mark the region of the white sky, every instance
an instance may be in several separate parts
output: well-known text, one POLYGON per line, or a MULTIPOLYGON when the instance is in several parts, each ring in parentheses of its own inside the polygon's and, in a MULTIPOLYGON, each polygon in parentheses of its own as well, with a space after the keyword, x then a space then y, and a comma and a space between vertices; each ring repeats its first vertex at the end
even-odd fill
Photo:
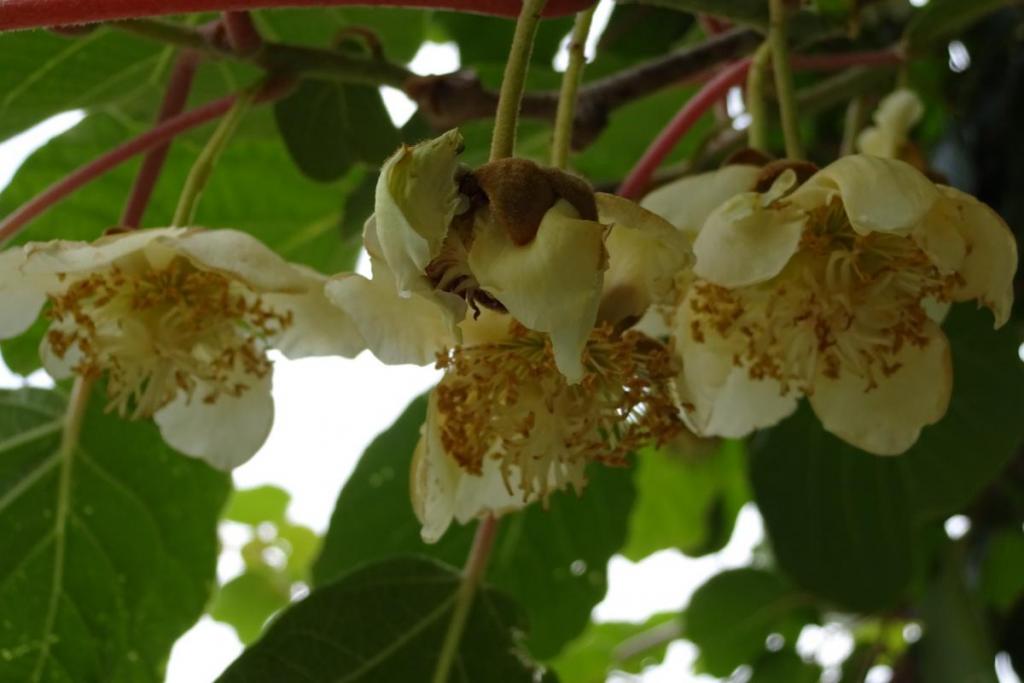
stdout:
MULTIPOLYGON (((366 352, 355 359, 324 358, 293 361, 277 358, 274 377, 275 423, 268 442, 250 462, 233 472, 238 488, 272 483, 292 493, 289 514, 293 520, 324 532, 339 491, 368 443, 395 420, 410 400, 435 383, 439 373, 431 368, 382 365, 366 352)), ((696 588, 720 570, 749 564, 752 550, 764 537, 757 509, 749 505, 742 510, 732 539, 722 552, 695 560, 674 551, 661 551, 637 564, 617 556, 609 564, 609 592, 595 609, 592 617, 599 621, 643 621, 656 612, 683 608, 696 588)), ((205 617, 175 645, 169 665, 166 683, 206 683, 213 680, 242 650, 232 628, 205 617)), ((0 189, 6 185, 26 156, 45 141, 79 122, 82 114, 70 112, 49 119, 34 129, 0 144, 0 189)), ((648 668, 642 676, 612 675, 610 683, 689 683, 716 679, 690 674, 696 648, 682 640, 674 642, 663 665, 648 668)), ((806 628, 797 646, 801 653, 829 666, 841 662, 852 645, 848 632, 842 625, 806 628)), ((459 67, 455 46, 425 44, 410 66, 418 73, 444 73, 459 67)), ((225 549, 218 567, 218 578, 224 583, 243 569, 238 550, 243 540, 226 525, 221 534, 225 549)), ((385 103, 397 124, 412 115, 412 104, 399 91, 384 89, 385 103)), ((14 376, 0 362, 0 387, 49 386, 49 378, 42 371, 27 379, 14 376)), ((588 46, 589 56, 609 17, 612 1, 601 0, 588 46)), ((1003 661, 999 679, 1004 683, 1020 683, 1003 661)), ((872 683, 886 683, 886 671, 873 672, 872 683)), ((566 43, 555 61, 556 68, 564 69, 566 43)))

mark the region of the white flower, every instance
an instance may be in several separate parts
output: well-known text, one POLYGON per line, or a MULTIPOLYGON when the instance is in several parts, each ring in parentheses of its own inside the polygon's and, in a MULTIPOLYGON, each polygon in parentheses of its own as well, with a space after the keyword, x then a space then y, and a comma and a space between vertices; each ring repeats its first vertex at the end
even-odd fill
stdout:
POLYGON ((860 133, 857 139, 857 147, 861 153, 888 158, 901 158, 906 147, 911 129, 920 121, 924 113, 924 107, 919 97, 913 91, 906 89, 898 89, 883 98, 873 116, 876 125, 867 128, 860 133))
POLYGON ((154 418, 167 442, 176 449, 227 470, 248 460, 266 440, 273 418, 269 348, 278 348, 289 358, 335 354, 352 357, 366 346, 349 319, 323 297, 324 277, 307 268, 287 263, 251 236, 237 231, 168 228, 136 231, 105 237, 92 243, 59 241, 28 244, 0 255, 0 338, 14 336, 29 328, 47 299, 52 323, 39 349, 46 368, 57 380, 75 374, 90 378, 105 377, 110 409, 128 418, 154 418))
POLYGON ((934 184, 902 161, 855 155, 835 161, 792 192, 793 174, 783 173, 767 193, 741 193, 710 214, 695 243, 696 278, 678 309, 674 322, 675 344, 683 365, 677 384, 688 421, 699 434, 737 436, 776 422, 792 412, 800 395, 807 395, 825 428, 860 448, 878 454, 900 454, 915 442, 922 428, 944 416, 951 391, 951 363, 947 339, 927 312, 929 304, 976 299, 993 311, 997 327, 1009 318, 1017 250, 1011 233, 995 212, 966 194, 934 184))

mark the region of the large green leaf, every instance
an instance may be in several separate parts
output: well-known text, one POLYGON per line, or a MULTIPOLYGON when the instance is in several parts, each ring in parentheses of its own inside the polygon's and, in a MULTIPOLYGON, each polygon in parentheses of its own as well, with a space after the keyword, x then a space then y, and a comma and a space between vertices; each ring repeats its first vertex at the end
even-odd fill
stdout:
POLYGON ((90 682, 159 681, 173 641, 201 615, 213 582, 217 552, 216 523, 230 486, 228 476, 176 453, 163 444, 155 427, 149 422, 128 423, 104 414, 100 395, 94 397, 84 421, 79 444, 65 459, 59 456, 65 401, 59 393, 26 390, 0 393, 0 540, 0 680, 90 682))
POLYGON ((664 613, 653 616, 641 623, 618 622, 591 623, 581 635, 566 646, 550 664, 564 683, 605 683, 613 670, 639 674, 646 667, 660 662, 663 658, 673 635, 681 632, 681 618, 679 614, 664 613), (645 647, 646 642, 657 641, 656 645, 645 647))
MULTIPOLYGON (((538 504, 501 520, 486 580, 512 595, 526 609, 531 629, 528 645, 535 657, 550 657, 587 625, 591 608, 603 598, 606 588, 606 563, 625 540, 628 515, 635 496, 629 471, 597 467, 590 469, 590 483, 580 498, 568 492, 554 495, 547 510, 538 504)), ((420 540, 419 527, 409 501, 409 464, 425 414, 425 399, 414 401, 396 422, 370 445, 340 495, 325 539, 323 553, 314 566, 314 582, 320 586, 365 562, 400 554, 419 553, 459 566, 464 563, 474 529, 454 525, 436 545, 426 545, 420 540)))
POLYGON ((685 637, 700 647, 699 668, 715 676, 728 676, 735 668, 764 656, 766 639, 770 634, 777 633, 790 642, 794 642, 802 627, 815 619, 815 612, 809 608, 810 598, 795 589, 774 573, 761 569, 746 568, 723 572, 711 578, 695 592, 685 613, 685 637))
MULTIPOLYGON (((460 573, 429 560, 401 558, 368 565, 314 591, 311 595, 285 612, 256 644, 248 650, 218 679, 220 683, 240 683, 300 680, 312 683, 405 683, 431 680, 443 641, 450 622, 460 583, 460 573)), ((519 651, 517 637, 525 626, 521 613, 511 601, 484 587, 476 593, 449 680, 453 683, 473 683, 489 681, 533 683, 539 671, 519 651)))
POLYGON ((926 428, 916 445, 901 457, 881 458, 862 452, 825 432, 807 407, 753 443, 752 475, 755 495, 780 565, 804 587, 855 609, 873 609, 894 603, 903 593, 912 577, 916 544, 915 523, 949 515, 968 503, 1003 468, 1024 437, 1024 371, 1017 356, 1019 335, 1013 327, 992 333, 990 314, 963 304, 953 309, 945 327, 953 349, 954 392, 947 415, 936 425, 926 428))
POLYGON ((932 0, 916 11, 905 32, 904 39, 910 49, 917 51, 924 50, 941 42, 955 37, 988 14, 1011 4, 1010 0, 932 0))

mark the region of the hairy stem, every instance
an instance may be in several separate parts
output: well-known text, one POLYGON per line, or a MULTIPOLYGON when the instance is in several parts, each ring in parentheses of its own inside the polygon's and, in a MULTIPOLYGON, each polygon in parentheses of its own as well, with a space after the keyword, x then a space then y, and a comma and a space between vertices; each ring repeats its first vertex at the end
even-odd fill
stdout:
POLYGON ((795 88, 789 58, 785 0, 769 0, 770 19, 769 32, 769 41, 771 45, 772 60, 787 157, 791 159, 800 159, 804 157, 799 135, 799 124, 795 99, 795 88))
POLYGON ((596 5, 579 13, 576 18, 568 49, 568 64, 562 80, 555 120, 552 145, 551 164, 557 168, 565 168, 567 164, 573 136, 576 102, 585 63, 585 46, 596 5))
POLYGON ((490 161, 512 156, 514 152, 517 123, 525 85, 525 79, 529 64, 535 38, 545 0, 523 0, 504 73, 496 111, 490 154, 490 161))
MULTIPOLYGON (((141 220, 167 156, 170 144, 169 140, 151 149, 144 158, 125 207, 120 222, 121 227, 134 229, 140 226, 141 220)), ((199 53, 186 48, 179 56, 172 70, 166 92, 157 119, 157 127, 183 112, 199 60, 199 53)))
MULTIPOLYGON (((90 23, 123 19, 200 12, 246 10, 279 7, 301 7, 357 5, 418 7, 444 9, 512 17, 519 13, 520 0, 119 0, 115 2, 108 0, 4 0, 0 5, 0 30, 20 29, 90 23)), ((590 5, 593 0, 551 0, 545 11, 546 16, 572 15, 590 5)))
POLYGON ((726 95, 729 88, 742 82, 745 77, 750 64, 751 59, 743 59, 724 69, 704 85, 693 97, 689 99, 646 150, 618 189, 618 194, 628 198, 638 198, 645 190, 654 171, 671 151, 679 140, 696 122, 705 111, 726 95))
POLYGON ((477 587, 483 578, 493 545, 497 527, 497 519, 492 516, 487 516, 479 522, 463 573, 452 614, 431 683, 447 683, 458 651, 458 647, 467 622, 477 587))
POLYGON ((200 197, 220 156, 239 124, 252 99, 252 93, 245 93, 236 98, 230 109, 219 124, 196 160, 189 173, 172 220, 171 226, 187 226, 193 222, 200 197))
POLYGON ((749 148, 767 153, 768 143, 765 92, 765 79, 769 60, 771 59, 771 50, 770 43, 766 41, 755 53, 748 73, 746 85, 746 101, 747 109, 751 118, 748 130, 749 148))
POLYGON ((243 56, 251 56, 258 52, 263 44, 263 40, 256 28, 248 11, 225 11, 223 15, 223 22, 228 41, 234 53, 243 56))

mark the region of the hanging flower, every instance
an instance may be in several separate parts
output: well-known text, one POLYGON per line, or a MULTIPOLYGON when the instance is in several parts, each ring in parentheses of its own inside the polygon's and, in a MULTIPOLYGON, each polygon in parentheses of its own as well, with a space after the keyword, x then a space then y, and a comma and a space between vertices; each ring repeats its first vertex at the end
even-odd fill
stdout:
POLYGON ((875 125, 867 128, 860 133, 857 139, 857 146, 860 152, 879 157, 903 159, 907 150, 910 130, 921 120, 924 113, 924 107, 919 97, 913 91, 906 89, 898 89, 883 98, 873 115, 875 125))
POLYGON ((596 200, 601 220, 611 225, 608 241, 609 257, 605 294, 598 302, 599 323, 589 329, 583 348, 581 381, 571 383, 560 371, 551 337, 529 329, 509 315, 489 310, 462 323, 462 344, 438 350, 437 363, 445 374, 429 398, 427 418, 412 466, 412 496, 425 541, 435 542, 455 518, 462 524, 480 516, 499 515, 547 498, 554 491, 570 487, 580 492, 585 484, 587 463, 624 464, 627 454, 645 443, 665 441, 680 429, 670 384, 677 370, 666 346, 628 327, 657 297, 674 297, 674 275, 690 263, 689 241, 664 221, 621 198, 598 194, 596 200))
POLYGON ((18 335, 30 326, 47 300, 51 324, 39 350, 47 371, 58 380, 74 374, 91 379, 105 377, 109 409, 131 419, 154 417, 166 442, 178 450, 226 470, 247 461, 266 440, 273 418, 269 348, 277 348, 290 358, 334 354, 352 357, 366 346, 346 316, 323 297, 324 277, 307 268, 287 263, 251 236, 237 231, 170 228, 137 231, 104 237, 92 243, 61 241, 28 244, 0 254, 0 338, 18 335))
POLYGON ((933 304, 975 299, 992 310, 998 327, 1007 321, 1012 303, 1011 283, 1017 260, 1014 238, 1002 220, 988 207, 956 189, 936 185, 902 161, 853 155, 829 165, 799 187, 792 171, 783 172, 766 193, 741 193, 712 211, 695 242, 695 278, 678 308, 674 321, 675 346, 683 365, 677 384, 688 423, 700 434, 736 437, 775 423, 792 412, 800 395, 806 395, 826 429, 860 448, 878 454, 900 454, 915 442, 922 428, 945 415, 952 384, 950 350, 943 332, 928 313, 933 304))

